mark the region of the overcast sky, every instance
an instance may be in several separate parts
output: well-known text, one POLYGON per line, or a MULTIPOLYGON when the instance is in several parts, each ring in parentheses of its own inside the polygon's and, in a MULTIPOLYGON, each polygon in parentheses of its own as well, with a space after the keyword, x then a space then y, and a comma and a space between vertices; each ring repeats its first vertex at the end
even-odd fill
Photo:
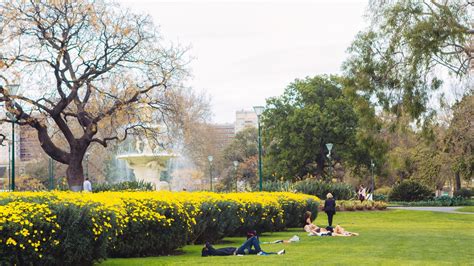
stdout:
POLYGON ((295 79, 326 73, 339 73, 341 64, 347 56, 346 50, 357 33, 365 27, 364 15, 367 1, 346 0, 306 1, 197 1, 137 1, 123 0, 121 4, 142 13, 148 13, 153 17, 155 24, 159 25, 165 40, 191 47, 187 55, 193 58, 190 65, 192 76, 186 84, 197 90, 206 92, 210 95, 214 122, 219 123, 234 123, 236 110, 250 109, 255 105, 264 105, 267 98, 280 95, 288 84, 295 79))

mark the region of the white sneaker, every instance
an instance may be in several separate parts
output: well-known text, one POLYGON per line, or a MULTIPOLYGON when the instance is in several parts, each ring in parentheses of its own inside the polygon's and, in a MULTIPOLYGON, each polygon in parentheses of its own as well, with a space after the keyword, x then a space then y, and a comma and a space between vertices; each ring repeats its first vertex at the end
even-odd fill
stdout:
POLYGON ((285 250, 286 249, 283 249, 277 252, 278 255, 282 255, 286 253, 285 250))

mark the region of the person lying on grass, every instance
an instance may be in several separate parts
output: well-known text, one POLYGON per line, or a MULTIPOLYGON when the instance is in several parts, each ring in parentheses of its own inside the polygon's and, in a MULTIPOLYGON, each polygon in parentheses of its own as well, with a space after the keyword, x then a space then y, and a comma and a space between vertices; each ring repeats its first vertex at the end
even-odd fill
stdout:
POLYGON ((246 255, 250 254, 263 255, 268 255, 275 254, 282 255, 286 253, 284 249, 277 252, 265 252, 261 249, 259 240, 256 231, 252 229, 247 235, 247 239, 239 248, 231 247, 216 249, 210 244, 207 242, 202 250, 202 257, 211 256, 217 256, 240 255, 246 255))
POLYGON ((339 225, 336 225, 336 226, 333 231, 332 235, 335 236, 359 236, 359 234, 357 233, 347 231, 339 225))
POLYGON ((305 223, 304 230, 313 236, 358 236, 359 234, 357 233, 349 232, 345 230, 345 229, 338 225, 334 228, 330 227, 322 228, 312 223, 311 218, 311 212, 307 211, 305 214, 305 223))
POLYGON ((276 240, 268 242, 262 242, 262 244, 273 244, 284 243, 288 243, 299 242, 300 240, 300 238, 296 235, 295 235, 288 240, 276 240))

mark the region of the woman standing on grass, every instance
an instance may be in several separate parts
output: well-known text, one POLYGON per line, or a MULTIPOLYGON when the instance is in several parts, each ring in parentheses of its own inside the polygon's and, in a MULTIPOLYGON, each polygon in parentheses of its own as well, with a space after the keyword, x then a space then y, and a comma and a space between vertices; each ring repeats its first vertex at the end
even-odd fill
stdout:
POLYGON ((326 197, 327 199, 325 200, 324 209, 323 209, 326 213, 328 217, 328 224, 331 228, 332 227, 333 215, 335 215, 336 211, 336 204, 332 194, 330 193, 328 193, 326 197))

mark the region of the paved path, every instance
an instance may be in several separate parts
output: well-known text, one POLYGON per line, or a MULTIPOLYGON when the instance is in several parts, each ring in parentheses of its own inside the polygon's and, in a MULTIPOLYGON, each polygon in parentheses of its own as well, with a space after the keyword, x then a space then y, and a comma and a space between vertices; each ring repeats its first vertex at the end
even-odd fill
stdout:
POLYGON ((388 209, 397 209, 406 210, 425 211, 444 212, 448 213, 465 214, 474 214, 474 213, 455 211, 459 208, 462 208, 459 206, 455 206, 457 207, 388 207, 388 209))

